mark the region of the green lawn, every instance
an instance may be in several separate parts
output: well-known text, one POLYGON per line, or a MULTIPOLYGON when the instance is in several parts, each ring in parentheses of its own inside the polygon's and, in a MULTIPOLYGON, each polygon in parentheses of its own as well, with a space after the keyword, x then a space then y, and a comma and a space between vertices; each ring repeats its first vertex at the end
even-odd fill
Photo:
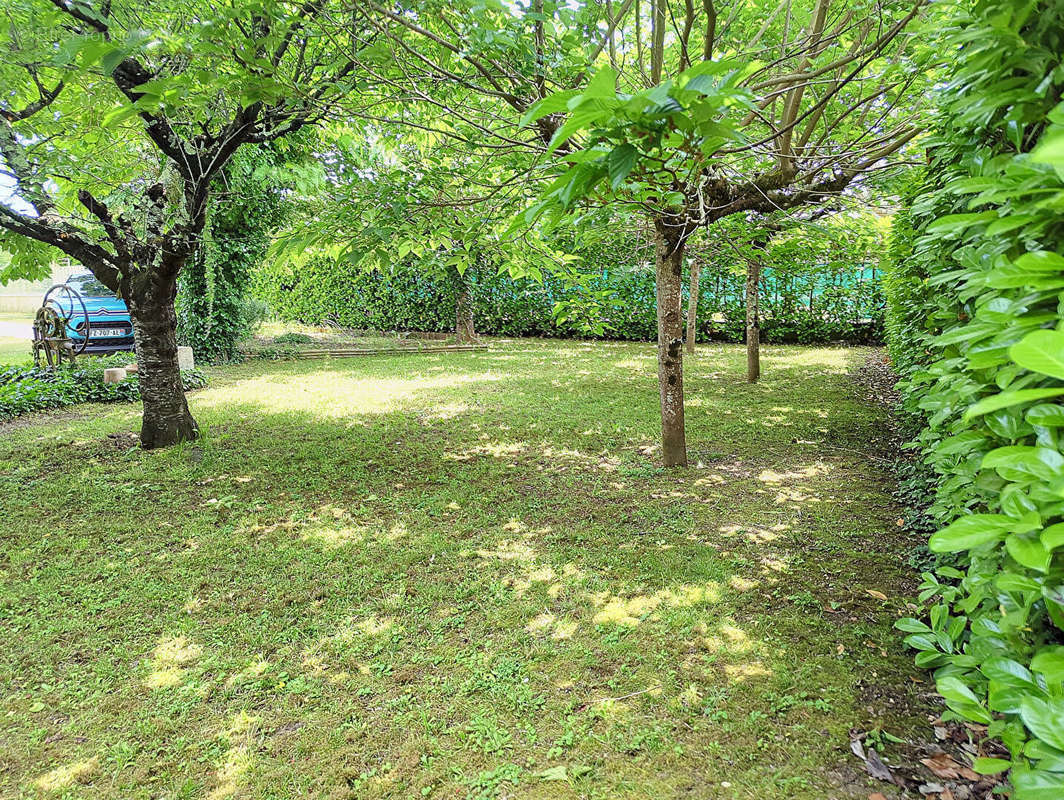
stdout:
POLYGON ((495 343, 491 352, 263 363, 211 370, 212 386, 189 397, 206 435, 200 443, 148 454, 130 445, 138 414, 134 406, 86 406, 0 428, 0 634, 0 797, 169 798, 861 798, 893 788, 871 783, 848 748, 850 729, 909 736, 927 717, 914 699, 911 661, 891 627, 912 587, 887 475, 873 447, 884 423, 847 377, 870 350, 767 347, 761 385, 745 385, 742 348, 708 345, 687 366, 689 442, 697 467, 665 473, 658 468, 654 351, 650 345, 523 342, 495 343))
POLYGON ((271 320, 260 325, 254 337, 241 343, 240 349, 249 355, 266 354, 282 351, 297 352, 352 349, 416 349, 451 345, 455 343, 454 336, 427 337, 423 338, 378 331, 358 331, 337 327, 311 326, 293 322, 271 320), (298 338, 293 342, 292 335, 298 338))
MULTIPOLYGON (((0 367, 11 364, 16 364, 29 361, 31 357, 30 352, 30 342, 28 338, 22 338, 5 335, 0 331, 0 367)), ((0 323, 18 323, 28 326, 33 322, 33 312, 22 312, 0 311, 0 323)))
POLYGON ((30 343, 28 340, 11 337, 4 337, 0 336, 0 366, 31 361, 30 343))

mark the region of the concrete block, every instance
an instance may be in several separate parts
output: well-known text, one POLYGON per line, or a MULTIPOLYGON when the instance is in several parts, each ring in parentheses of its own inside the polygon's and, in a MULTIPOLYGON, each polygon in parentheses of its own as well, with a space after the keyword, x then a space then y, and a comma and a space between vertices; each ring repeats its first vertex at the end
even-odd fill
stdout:
POLYGON ((182 346, 178 346, 177 350, 179 370, 188 370, 194 368, 194 359, 192 347, 182 346))

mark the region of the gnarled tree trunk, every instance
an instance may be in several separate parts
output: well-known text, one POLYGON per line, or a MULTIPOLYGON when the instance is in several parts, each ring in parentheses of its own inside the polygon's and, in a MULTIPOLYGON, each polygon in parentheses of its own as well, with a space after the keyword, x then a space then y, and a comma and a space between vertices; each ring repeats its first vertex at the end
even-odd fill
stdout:
POLYGON ((198 435, 198 427, 189 410, 184 393, 177 356, 175 300, 176 294, 176 275, 168 277, 146 270, 126 285, 126 297, 133 323, 140 389, 143 405, 141 444, 146 449, 154 449, 196 439, 198 435))
POLYGON ((759 315, 759 289, 761 265, 759 261, 751 260, 747 262, 746 287, 745 291, 746 309, 747 379, 749 383, 756 383, 760 376, 760 338, 759 315))
POLYGON ((663 462, 666 467, 687 466, 684 414, 682 354, 683 341, 682 298, 682 271, 684 236, 680 229, 669 226, 665 220, 657 219, 655 223, 656 235, 656 279, 659 389, 661 413, 663 462))
POLYGON ((691 261, 690 271, 689 296, 687 322, 686 349, 688 353, 694 354, 697 326, 697 313, 700 296, 699 292, 700 272, 700 260, 694 257, 691 261))

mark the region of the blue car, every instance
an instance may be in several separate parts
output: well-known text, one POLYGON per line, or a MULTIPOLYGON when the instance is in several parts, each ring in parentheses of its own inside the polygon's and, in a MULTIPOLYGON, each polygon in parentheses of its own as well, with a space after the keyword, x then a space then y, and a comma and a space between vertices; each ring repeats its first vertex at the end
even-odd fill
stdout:
POLYGON ((67 333, 75 347, 79 350, 87 334, 88 340, 82 352, 96 354, 118 352, 132 352, 134 348, 133 328, 126 304, 89 272, 73 274, 65 283, 77 296, 76 298, 69 292, 58 292, 54 297, 54 302, 69 320, 67 333))

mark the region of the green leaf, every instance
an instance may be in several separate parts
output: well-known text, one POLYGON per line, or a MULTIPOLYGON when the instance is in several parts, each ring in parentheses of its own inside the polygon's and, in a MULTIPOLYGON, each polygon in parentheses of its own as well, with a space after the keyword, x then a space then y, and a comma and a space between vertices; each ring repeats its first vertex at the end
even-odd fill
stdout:
POLYGON ((965 418, 970 418, 1022 403, 1064 395, 1064 387, 1058 389, 1052 388, 1024 389, 1004 392, 984 398, 970 407, 965 414, 965 418))
POLYGON ((1031 662, 1031 669, 1035 672, 1042 674, 1049 684, 1064 684, 1064 646, 1050 646, 1040 649, 1031 662))
POLYGON ((523 127, 532 122, 554 113, 558 113, 567 110, 567 105, 570 99, 580 94, 579 90, 573 89, 554 93, 534 103, 521 118, 519 126, 523 127))
POLYGON ((1059 750, 1064 750, 1064 698, 1055 698, 1041 699, 1032 697, 1024 700, 1021 705, 1020 716, 1026 726, 1038 739, 1059 750))
POLYGON ((557 765, 533 774, 543 781, 569 781, 568 768, 564 765, 557 765))
POLYGON ((121 48, 115 48, 101 57, 100 61, 101 69, 104 74, 110 76, 126 57, 126 52, 121 48))
POLYGON ((1010 348, 1009 354, 1014 362, 1029 370, 1064 380, 1064 331, 1048 330, 1038 330, 1029 334, 1010 348))
POLYGON ((1027 410, 1025 417, 1026 421, 1030 424, 1046 427, 1064 427, 1064 406, 1047 403, 1033 406, 1027 410))
POLYGON ((639 151, 632 145, 626 142, 618 146, 608 156, 608 172, 611 188, 618 189, 633 168, 639 156, 639 151))
POLYGON ((101 126, 105 128, 117 125, 138 114, 139 110, 135 105, 129 104, 113 109, 103 116, 101 122, 101 126))
POLYGON ((976 772, 983 775, 997 774, 1008 770, 1011 766, 1011 760, 996 758, 981 757, 975 759, 972 769, 976 772))
POLYGON ((603 66, 590 80, 588 84, 581 94, 584 99, 603 99, 616 97, 616 90, 617 72, 610 66, 603 66))
POLYGON ((961 518, 936 533, 930 538, 929 547, 934 552, 957 552, 1000 541, 1016 526, 1017 521, 1004 515, 994 514, 972 514, 961 518))
POLYGON ((1018 662, 1008 658, 990 658, 981 665, 980 670, 986 677, 1002 684, 1013 686, 1028 686, 1035 687, 1036 685, 1030 671, 1018 662))
POLYGON ((1001 235, 1015 229, 1026 226, 1041 219, 1038 215, 1028 214, 1022 214, 1018 215, 1013 215, 994 221, 987 226, 986 235, 991 237, 1001 235))
POLYGON ((1047 251, 1034 251, 1024 254, 1013 261, 1014 265, 1026 271, 1057 273, 1064 271, 1064 258, 1055 252, 1047 251))
POLYGON ((1031 160, 1040 163, 1050 164, 1059 171, 1064 168, 1064 128, 1057 126, 1051 126, 1042 136, 1030 156, 1031 160))
POLYGON ((588 127, 594 121, 609 113, 597 108, 574 112, 554 134, 550 140, 548 152, 552 153, 580 131, 588 127))
POLYGON ((1042 544, 1050 550, 1052 550, 1064 544, 1064 523, 1057 523, 1046 528, 1041 532, 1040 537, 1042 544))
POLYGON ((981 463, 982 469, 994 469, 1006 480, 1018 481, 1031 478, 1043 480, 1052 480, 1064 475, 1064 457, 1053 448, 1016 445, 997 448, 985 454, 981 463))
POLYGON ((1030 534, 1012 534, 1006 538, 1006 548, 1013 559, 1024 566, 1044 573, 1048 572, 1051 559, 1051 554, 1042 543, 1037 536, 1030 534))
POLYGON ((903 618, 896 621, 894 627, 905 632, 916 633, 925 633, 930 631, 930 628, 924 623, 914 618, 903 618))
POLYGON ((972 213, 948 215, 940 218, 929 224, 926 229, 927 233, 946 236, 962 231, 976 224, 998 218, 996 212, 980 212, 972 213))
POLYGON ((1018 770, 1014 768, 1010 775, 1013 791, 1011 796, 1012 800, 1060 800, 1064 795, 1064 774, 1050 772, 1043 770, 1018 770))
POLYGON ((985 724, 992 722, 992 717, 980 703, 972 691, 958 678, 954 676, 948 676, 937 680, 937 691, 945 700, 949 708, 966 719, 985 724))

